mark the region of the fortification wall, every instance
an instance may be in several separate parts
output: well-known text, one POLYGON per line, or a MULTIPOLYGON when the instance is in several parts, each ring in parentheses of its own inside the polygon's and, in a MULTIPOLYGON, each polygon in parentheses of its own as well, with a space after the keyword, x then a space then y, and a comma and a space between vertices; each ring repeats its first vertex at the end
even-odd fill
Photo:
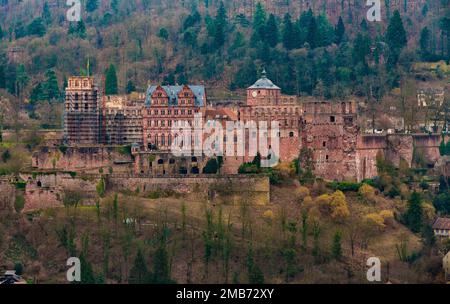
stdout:
POLYGON ((116 147, 103 147, 69 147, 65 148, 47 147, 43 147, 41 148, 33 154, 32 163, 33 168, 41 170, 52 170, 71 171, 90 170, 98 168, 111 167, 117 170, 128 170, 130 166, 117 165, 120 164, 124 164, 132 161, 131 155, 121 154, 116 147))
MULTIPOLYGON (((268 177, 254 176, 183 176, 153 177, 115 174, 106 177, 107 188, 116 192, 125 191, 137 192, 142 194, 159 191, 168 191, 183 195, 198 195, 200 199, 210 200, 219 203, 237 204, 244 200, 251 204, 258 205, 270 204, 270 183, 268 177)), ((96 187, 102 176, 97 174, 87 175, 82 178, 72 176, 68 174, 41 174, 39 175, 24 175, 20 177, 28 182, 25 191, 25 212, 48 208, 63 207, 64 196, 67 192, 80 193, 82 198, 81 205, 94 205, 97 198, 96 187)), ((11 189, 11 185, 0 183, 0 190, 10 196, 14 188, 9 192, 5 189, 11 189)), ((0 192, 0 205, 3 196, 0 192)))
POLYGON ((0 178, 0 211, 12 210, 14 203, 16 194, 16 190, 14 186, 10 184, 9 180, 7 179, 2 178, 1 180, 0 178))
POLYGON ((245 199, 251 204, 265 205, 270 203, 270 182, 268 177, 235 175, 235 176, 207 176, 182 176, 176 177, 176 176, 160 178, 151 178, 126 176, 122 177, 118 176, 113 176, 108 179, 108 186, 117 191, 124 190, 137 191, 141 193, 169 190, 181 194, 194 194, 223 203, 237 204, 240 200, 245 199))
POLYGON ((418 153, 422 153, 427 161, 432 164, 438 162, 441 156, 440 154, 439 147, 442 140, 441 136, 437 134, 430 135, 426 134, 415 134, 413 136, 414 146, 418 153))

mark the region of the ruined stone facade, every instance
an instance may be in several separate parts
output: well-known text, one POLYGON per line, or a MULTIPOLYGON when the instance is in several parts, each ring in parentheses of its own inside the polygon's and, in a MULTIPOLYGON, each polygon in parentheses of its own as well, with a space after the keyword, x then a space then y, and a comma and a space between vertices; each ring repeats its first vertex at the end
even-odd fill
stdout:
POLYGON ((135 143, 139 144, 143 144, 143 110, 145 95, 143 94, 139 94, 133 98, 128 96, 104 96, 102 99, 102 111, 104 119, 104 142, 108 145, 130 145, 135 143))

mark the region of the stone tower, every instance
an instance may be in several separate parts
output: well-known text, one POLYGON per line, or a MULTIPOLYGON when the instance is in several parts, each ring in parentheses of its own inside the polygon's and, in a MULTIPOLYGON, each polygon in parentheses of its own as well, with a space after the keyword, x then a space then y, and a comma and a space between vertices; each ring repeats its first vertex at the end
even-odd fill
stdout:
POLYGON ((97 144, 100 142, 101 134, 101 114, 99 101, 100 101, 98 89, 94 82, 94 77, 83 77, 75 76, 69 78, 66 90, 65 113, 64 121, 65 133, 65 139, 68 145, 78 144, 83 145, 97 144))
POLYGON ((263 70, 261 77, 256 83, 247 89, 247 106, 266 105, 277 105, 281 98, 281 89, 277 86, 270 80, 267 78, 267 74, 265 70, 263 70))

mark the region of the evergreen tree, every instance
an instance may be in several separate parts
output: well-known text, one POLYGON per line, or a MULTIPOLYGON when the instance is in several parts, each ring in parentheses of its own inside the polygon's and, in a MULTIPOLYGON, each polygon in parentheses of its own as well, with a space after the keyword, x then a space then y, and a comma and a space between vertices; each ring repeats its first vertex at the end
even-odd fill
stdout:
POLYGON ((30 95, 30 99, 32 104, 34 104, 40 101, 42 101, 46 100, 46 95, 44 91, 44 87, 43 87, 42 83, 39 83, 31 90, 30 95))
POLYGON ((36 35, 40 37, 44 36, 46 32, 46 29, 42 18, 36 18, 28 25, 27 32, 30 35, 36 35))
POLYGON ((337 45, 341 44, 344 39, 345 33, 345 27, 344 23, 341 16, 340 18, 339 16, 339 20, 335 30, 335 41, 337 45))
POLYGON ((411 197, 408 203, 408 208, 405 217, 408 226, 413 232, 417 233, 421 231, 423 222, 423 213, 422 200, 420 194, 416 192, 414 192, 411 197))
POLYGON ((85 24, 83 20, 78 21, 74 27, 73 23, 70 23, 68 31, 68 34, 71 35, 77 36, 82 39, 85 39, 86 37, 86 29, 85 24))
POLYGON ((284 17, 283 26, 282 41, 283 39, 283 46, 288 50, 295 48, 296 44, 296 40, 294 26, 291 20, 291 18, 290 14, 286 14, 284 17))
POLYGON ((43 6, 43 10, 42 17, 44 21, 48 24, 51 23, 52 17, 50 9, 47 1, 45 1, 43 6))
POLYGON ((306 41, 310 46, 311 49, 313 49, 317 47, 318 45, 319 40, 320 42, 318 35, 319 34, 317 26, 316 18, 313 16, 310 21, 308 28, 307 36, 306 41))
POLYGON ((108 95, 114 95, 118 94, 118 82, 117 78, 116 69, 115 67, 112 63, 108 69, 107 69, 105 77, 105 94, 108 95))
POLYGON ((86 5, 86 10, 89 12, 95 12, 93 11, 97 10, 98 6, 98 0, 87 0, 86 5))
POLYGON ((86 258, 85 254, 81 254, 80 259, 81 279, 81 284, 95 284, 96 280, 94 274, 91 263, 86 258))
POLYGON ((56 74, 54 70, 48 70, 46 73, 46 77, 45 86, 46 96, 48 100, 56 99, 60 99, 60 94, 58 82, 56 74))
POLYGON ((393 15, 388 26, 385 39, 387 44, 389 48, 389 56, 387 64, 388 68, 392 69, 397 63, 400 56, 402 50, 407 44, 407 35, 403 25, 403 22, 400 14, 398 10, 396 10, 393 15))
POLYGON ((277 21, 274 15, 272 14, 271 14, 268 19, 265 32, 266 36, 265 39, 269 46, 271 47, 275 47, 278 43, 279 37, 277 21))
POLYGON ((421 31, 419 45, 420 43, 420 49, 421 57, 423 60, 427 60, 429 59, 430 51, 430 30, 427 28, 429 27, 424 27, 421 31))
POLYGON ((144 284, 148 283, 149 275, 149 274, 144 256, 141 249, 139 249, 135 259, 134 264, 130 271, 129 279, 129 283, 132 284, 144 284))
POLYGON ((215 46, 218 50, 220 48, 224 45, 226 38, 227 16, 223 1, 222 1, 218 10, 214 24, 214 42, 215 46))
POLYGON ((132 80, 129 80, 127 84, 126 90, 127 94, 129 94, 136 91, 136 88, 132 80))
POLYGON ((340 259, 342 256, 342 243, 341 245, 342 239, 342 235, 340 232, 336 232, 335 236, 334 234, 332 249, 332 255, 334 259, 340 259))
POLYGON ((0 89, 5 89, 6 87, 6 78, 5 71, 6 73, 4 65, 0 64, 0 89))
POLYGON ((253 32, 252 41, 255 43, 260 41, 264 41, 265 33, 266 20, 267 16, 266 17, 266 12, 262 4, 258 2, 256 6, 256 8, 253 21, 253 32))
POLYGON ((255 263, 254 258, 253 250, 251 245, 249 246, 247 257, 247 262, 248 278, 249 284, 264 284, 264 276, 259 266, 255 263))
POLYGON ((167 251, 164 245, 161 245, 156 251, 154 256, 153 265, 153 282, 151 283, 158 284, 167 284, 172 283, 172 280, 170 279, 169 266, 168 256, 167 251))

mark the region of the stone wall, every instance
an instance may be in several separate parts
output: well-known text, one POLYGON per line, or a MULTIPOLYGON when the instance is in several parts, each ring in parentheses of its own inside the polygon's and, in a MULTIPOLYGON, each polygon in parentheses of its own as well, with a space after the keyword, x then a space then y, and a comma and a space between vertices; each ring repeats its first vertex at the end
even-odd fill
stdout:
POLYGON ((13 209, 15 199, 16 195, 16 190, 14 186, 10 184, 9 180, 5 178, 1 178, 0 181, 0 211, 10 210, 13 209))
POLYGON ((416 150, 424 155, 427 161, 431 164, 438 162, 441 156, 440 154, 439 147, 442 140, 441 136, 437 134, 430 135, 426 134, 415 134, 413 136, 414 146, 416 150))
POLYGON ((436 134, 430 135, 426 134, 400 135, 396 134, 394 135, 363 135, 358 137, 357 154, 356 163, 357 161, 357 170, 356 175, 358 181, 374 178, 378 175, 376 164, 376 156, 380 153, 396 166, 400 165, 400 160, 403 159, 411 166, 414 155, 414 150, 419 153, 422 153, 427 163, 432 167, 440 160, 439 146, 441 141, 441 136, 436 134))
POLYGON ((94 204, 96 199, 96 186, 99 180, 99 179, 92 176, 90 180, 84 180, 81 178, 73 177, 68 174, 42 174, 33 176, 24 174, 20 177, 27 182, 25 193, 25 205, 24 212, 48 208, 62 207, 65 193, 70 192, 80 194, 82 199, 81 204, 90 205, 94 204))
POLYGON ((89 170, 108 167, 112 167, 117 170, 123 171, 132 170, 132 159, 131 155, 120 154, 118 147, 105 147, 100 146, 96 147, 69 147, 65 148, 49 147, 42 147, 33 154, 32 163, 33 168, 41 170, 77 171, 84 170, 89 170))
POLYGON ((128 177, 113 176, 108 179, 108 188, 115 189, 115 191, 128 190, 135 192, 136 191, 143 193, 168 190, 181 194, 193 194, 212 199, 218 202, 236 204, 241 200, 246 200, 251 204, 265 205, 270 203, 270 183, 268 177, 234 175, 236 176, 202 176, 176 176, 160 178, 128 177))
MULTIPOLYGON (((268 177, 254 176, 207 176, 203 175, 197 176, 170 176, 162 178, 141 176, 115 174, 106 177, 108 189, 116 192, 125 191, 144 193, 159 191, 169 191, 173 193, 184 195, 196 195, 201 199, 209 200, 219 203, 237 204, 244 200, 251 204, 258 205, 270 204, 270 183, 268 177)), ((81 205, 94 205, 97 199, 96 186, 102 176, 93 174, 80 177, 73 177, 68 174, 51 174, 29 175, 25 174, 20 177, 28 182, 25 191, 25 212, 48 208, 63 207, 64 194, 68 192, 80 193, 82 197, 81 205)), ((15 189, 9 182, 0 183, 0 208, 4 198, 14 197, 15 189)))
POLYGON ((380 135, 363 135, 358 137, 357 152, 356 161, 357 169, 356 176, 358 181, 361 181, 365 179, 370 179, 376 177, 378 174, 376 164, 376 158, 379 153, 384 154, 387 147, 386 136, 380 135))

